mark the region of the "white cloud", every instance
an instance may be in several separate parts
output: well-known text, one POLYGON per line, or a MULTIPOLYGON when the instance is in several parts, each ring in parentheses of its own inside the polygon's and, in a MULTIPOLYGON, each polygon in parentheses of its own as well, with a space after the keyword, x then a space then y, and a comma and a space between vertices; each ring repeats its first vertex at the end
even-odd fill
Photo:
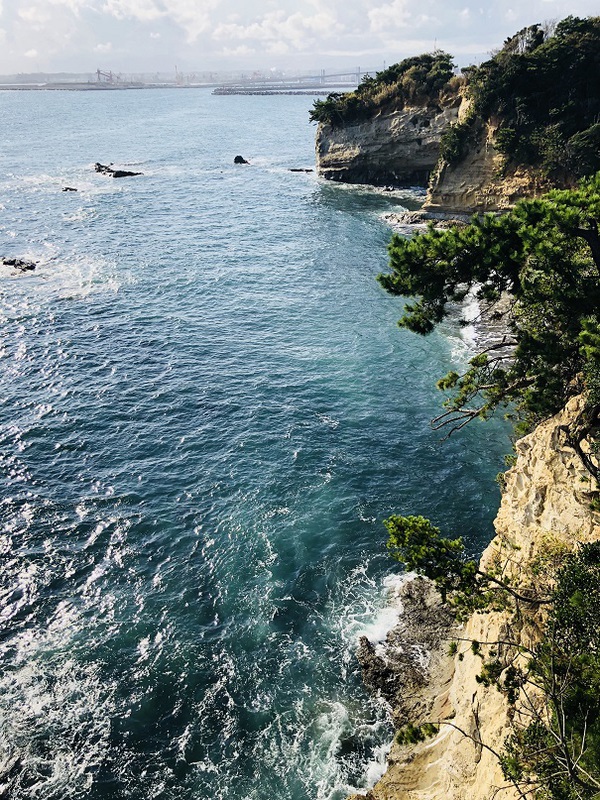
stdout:
MULTIPOLYGON (((184 30, 188 42, 194 42, 199 35, 209 30, 211 23, 210 12, 215 9, 221 4, 222 0, 104 0, 99 7, 101 11, 120 20, 134 19, 143 23, 154 22, 160 20, 170 20, 184 30)), ((85 0, 56 0, 60 2, 85 2, 85 0)))
POLYGON ((93 3, 93 0, 47 0, 52 5, 65 7, 77 16, 83 8, 92 7, 93 3))
POLYGON ((481 1, 471 5, 472 0, 345 0, 0 0, 0 26, 12 48, 0 46, 0 72, 24 71, 31 66, 23 52, 36 50, 40 68, 49 71, 89 69, 97 47, 112 43, 111 66, 118 70, 155 71, 170 65, 174 55, 189 70, 231 68, 235 59, 243 59, 249 67, 263 69, 266 63, 292 64, 315 68, 335 63, 344 68, 359 58, 367 69, 431 49, 436 45, 465 60, 471 51, 477 61, 519 28, 550 16, 560 18, 574 12, 581 16, 597 13, 598 0, 578 0, 574 10, 572 0, 530 0, 523 8, 514 0, 481 1))
POLYGON ((43 29, 51 20, 51 15, 47 9, 39 5, 35 5, 31 6, 27 6, 19 10, 18 17, 35 30, 43 29))
POLYGON ((283 41, 277 41, 275 42, 271 42, 267 47, 267 53, 271 55, 280 56, 284 56, 290 53, 291 49, 290 45, 283 41))
POLYGON ((94 52, 100 53, 102 54, 111 52, 112 48, 112 42, 108 42, 106 43, 99 43, 93 48, 94 52))
POLYGON ((27 58, 34 58, 38 57, 38 51, 35 49, 30 49, 23 54, 27 58))
POLYGON ((246 45, 241 45, 235 48, 230 48, 224 47, 222 51, 223 55, 231 57, 236 57, 252 55, 256 52, 256 50, 246 45))
POLYGON ((200 34, 207 32, 212 27, 211 12, 222 4, 220 0, 163 0, 166 14, 185 31, 188 42, 194 42, 200 34))
POLYGON ((302 52, 316 45, 318 41, 338 35, 344 27, 330 11, 319 11, 311 16, 298 12, 288 15, 282 10, 268 12, 259 20, 246 25, 233 22, 223 23, 217 26, 213 32, 213 38, 218 41, 252 41, 263 44, 271 54, 281 55, 291 51, 302 52))
POLYGON ((144 22, 154 21, 164 16, 164 12, 158 8, 155 0, 107 0, 100 6, 100 10, 115 17, 117 20, 134 19, 144 22))
POLYGON ((410 21, 411 17, 408 0, 392 0, 394 1, 369 10, 368 15, 371 31, 378 33, 388 32, 388 31, 407 27, 410 21))

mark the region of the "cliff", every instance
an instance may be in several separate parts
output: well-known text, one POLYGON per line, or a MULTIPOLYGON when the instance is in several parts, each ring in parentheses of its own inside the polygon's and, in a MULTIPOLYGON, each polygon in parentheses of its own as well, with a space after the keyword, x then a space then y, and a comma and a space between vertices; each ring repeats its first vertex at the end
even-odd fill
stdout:
POLYGON ((523 197, 534 197, 550 188, 572 188, 580 179, 600 171, 600 94, 595 90, 600 76, 600 17, 579 18, 570 16, 553 26, 531 25, 510 37, 489 61, 464 69, 461 77, 451 75, 452 60, 448 54, 423 56, 396 64, 347 95, 331 95, 325 102, 317 102, 310 118, 321 122, 317 135, 317 169, 324 178, 372 184, 425 184, 432 175, 425 210, 437 213, 503 211, 523 197), (459 92, 464 98, 459 112, 459 92))
POLYGON ((317 130, 316 143, 316 156, 317 170, 320 176, 329 180, 376 185, 426 185, 439 157, 441 135, 448 125, 457 118, 458 109, 456 103, 447 107, 415 107, 405 106, 400 109, 387 109, 368 119, 334 126, 327 123, 320 123, 317 130))
MULTIPOLYGON (((394 683, 395 668, 408 675, 407 667, 396 659, 401 639, 405 653, 411 650, 415 632, 406 638, 407 622, 401 618, 398 630, 390 632, 384 651, 377 653, 363 640, 359 654, 368 686, 378 669, 384 680, 378 685, 379 693, 393 704, 396 695, 395 724, 441 721, 438 734, 418 744, 392 744, 386 775, 366 795, 369 800, 492 800, 501 789, 503 798, 512 800, 520 795, 503 777, 496 754, 500 751, 520 708, 510 708, 504 695, 496 687, 484 685, 476 679, 482 668, 482 659, 471 646, 472 641, 484 643, 506 639, 512 616, 507 610, 473 614, 460 628, 447 621, 447 610, 432 597, 425 578, 413 582, 413 589, 403 588, 404 615, 414 616, 414 600, 417 608, 428 607, 427 616, 419 615, 427 631, 426 642, 431 649, 428 659, 418 658, 412 666, 419 674, 416 680, 409 677, 402 687, 394 683), (449 656, 449 641, 458 641, 457 654, 449 656), (427 620, 439 620, 432 629, 427 620)), ((500 564, 520 588, 544 581, 545 567, 577 542, 600 539, 600 515, 589 508, 594 486, 574 451, 566 445, 561 427, 574 419, 583 406, 581 398, 573 398, 561 413, 544 423, 516 444, 516 465, 506 473, 502 502, 495 522, 496 536, 482 555, 481 563, 484 570, 500 564)), ((532 645, 540 635, 541 611, 520 620, 519 631, 509 631, 525 645, 532 645)))
MULTIPOLYGON (((429 212, 442 212, 476 213, 507 210, 513 206, 519 199, 537 197, 552 188, 552 183, 537 170, 521 164, 507 164, 507 158, 496 148, 497 124, 487 121, 470 142, 462 159, 454 165, 442 160, 432 174, 423 210, 429 212)), ((466 116, 469 108, 468 101, 463 100, 458 113, 459 120, 466 116)))
POLYGON ((429 187, 423 210, 431 214, 467 214, 510 209, 520 198, 538 196, 552 188, 552 183, 537 170, 524 165, 507 163, 506 157, 496 147, 498 122, 488 121, 471 138, 460 161, 454 164, 440 159, 440 145, 442 136, 449 126, 467 118, 471 103, 464 98, 455 97, 447 107, 407 107, 384 111, 369 119, 335 125, 319 123, 316 137, 316 162, 318 175, 328 180, 377 186, 391 185, 398 186, 421 185, 429 187))

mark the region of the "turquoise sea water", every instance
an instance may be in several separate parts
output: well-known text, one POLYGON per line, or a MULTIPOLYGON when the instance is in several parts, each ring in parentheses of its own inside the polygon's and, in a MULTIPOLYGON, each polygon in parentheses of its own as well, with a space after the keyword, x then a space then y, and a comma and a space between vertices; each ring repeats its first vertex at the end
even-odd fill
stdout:
POLYGON ((388 231, 378 216, 396 204, 391 198, 356 189, 322 184, 312 174, 290 173, 288 167, 313 167, 314 128, 306 120, 311 100, 304 97, 213 97, 206 91, 154 91, 103 93, 0 93, 0 254, 39 260, 37 272, 23 275, 0 266, 0 775, 7 798, 110 798, 336 800, 377 777, 391 733, 384 710, 365 696, 353 654, 359 634, 381 635, 386 619, 386 577, 395 570, 385 554, 382 520, 389 512, 424 513, 449 532, 462 533, 475 553, 488 540, 499 499, 494 477, 508 448, 505 429, 497 423, 472 427, 445 443, 427 424, 440 407, 434 380, 469 356, 469 344, 452 325, 424 340, 395 327, 401 303, 381 292, 373 277, 386 266, 388 231), (129 165, 145 175, 120 181, 93 173, 94 161, 129 165), (252 162, 247 168, 232 165, 238 152, 252 162))

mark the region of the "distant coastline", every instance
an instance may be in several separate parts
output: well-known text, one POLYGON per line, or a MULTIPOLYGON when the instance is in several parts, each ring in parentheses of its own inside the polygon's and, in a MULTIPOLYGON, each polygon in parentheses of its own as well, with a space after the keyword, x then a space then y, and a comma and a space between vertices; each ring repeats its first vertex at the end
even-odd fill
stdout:
POLYGON ((50 82, 37 84, 29 83, 0 84, 0 91, 119 91, 137 89, 207 89, 214 88, 221 84, 191 84, 135 83, 114 83, 92 82, 50 82))
POLYGON ((178 84, 172 83, 116 83, 94 82, 52 82, 39 84, 27 83, 0 84, 0 91, 111 91, 159 89, 212 89, 214 95, 259 95, 263 96, 274 95, 328 95, 332 88, 341 88, 338 86, 332 86, 324 85, 317 88, 301 87, 259 88, 245 88, 241 86, 225 86, 221 83, 178 84))

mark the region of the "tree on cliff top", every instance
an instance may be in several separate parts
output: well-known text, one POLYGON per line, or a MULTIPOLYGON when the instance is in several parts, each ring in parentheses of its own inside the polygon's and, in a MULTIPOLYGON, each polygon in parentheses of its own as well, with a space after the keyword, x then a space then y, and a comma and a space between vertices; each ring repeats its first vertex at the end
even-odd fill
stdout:
POLYGON ((570 16, 558 23, 551 34, 539 24, 525 28, 507 40, 501 50, 491 59, 478 66, 465 69, 467 95, 472 102, 468 120, 448 130, 442 140, 442 154, 448 163, 459 163, 467 149, 465 145, 481 136, 482 124, 491 121, 497 130, 495 144, 510 164, 523 164, 538 169, 558 185, 569 185, 577 178, 592 174, 600 168, 600 94, 597 89, 600 82, 600 16, 583 19, 570 16))
POLYGON ((511 405, 525 430, 559 410, 569 397, 587 387, 590 391, 590 405, 600 409, 600 204, 600 174, 582 182, 576 190, 553 190, 540 199, 520 201, 513 210, 498 217, 490 214, 474 219, 469 226, 429 231, 410 240, 395 234, 389 246, 391 272, 378 277, 383 287, 392 294, 413 298, 405 307, 399 325, 421 334, 427 334, 448 315, 454 306, 472 292, 483 304, 484 314, 504 317, 507 335, 472 358, 465 374, 449 372, 437 386, 452 393, 445 403, 446 410, 434 423, 452 433, 474 418, 487 418, 498 407, 511 405))
POLYGON ((456 91, 458 79, 453 82, 453 69, 452 56, 441 51, 408 58, 378 73, 374 77, 366 76, 355 91, 346 93, 332 93, 324 100, 316 100, 310 114, 310 120, 335 125, 369 118, 382 108, 393 103, 402 106, 409 104, 419 106, 439 105, 443 93, 452 93, 456 91))

